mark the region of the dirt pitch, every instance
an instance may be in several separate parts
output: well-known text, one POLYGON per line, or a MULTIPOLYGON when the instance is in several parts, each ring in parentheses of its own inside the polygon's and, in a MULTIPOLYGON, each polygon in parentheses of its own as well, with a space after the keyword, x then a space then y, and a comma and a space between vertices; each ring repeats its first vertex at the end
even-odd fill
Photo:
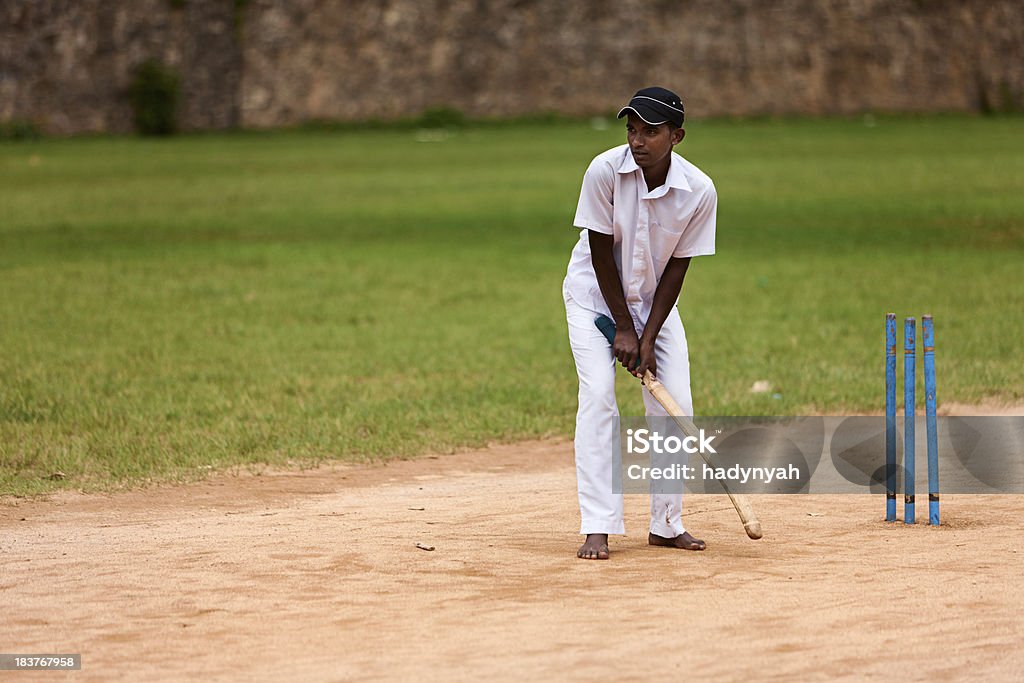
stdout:
POLYGON ((688 495, 684 522, 709 545, 702 554, 646 546, 647 497, 627 496, 627 537, 614 537, 610 562, 577 561, 578 525, 571 443, 546 441, 371 467, 330 467, 306 472, 223 475, 190 486, 162 487, 107 496, 70 494, 0 505, 0 560, 4 603, 0 651, 12 653, 82 653, 81 672, 0 673, 0 681, 148 681, 549 680, 751 679, 804 680, 1021 680, 1024 676, 1024 496, 947 496, 943 502, 943 528, 880 522, 885 502, 878 496, 763 496, 754 499, 766 532, 762 541, 748 540, 725 496, 688 495))

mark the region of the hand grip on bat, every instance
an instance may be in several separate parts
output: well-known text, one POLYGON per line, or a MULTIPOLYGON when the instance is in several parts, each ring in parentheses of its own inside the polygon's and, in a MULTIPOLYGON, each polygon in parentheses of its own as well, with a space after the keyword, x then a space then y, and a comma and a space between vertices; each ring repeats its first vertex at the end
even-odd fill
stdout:
MULTIPOLYGON (((599 315, 595 320, 595 324, 613 347, 616 333, 616 326, 614 321, 606 315, 599 315)), ((639 354, 635 364, 629 371, 635 371, 639 366, 641 361, 639 354)))

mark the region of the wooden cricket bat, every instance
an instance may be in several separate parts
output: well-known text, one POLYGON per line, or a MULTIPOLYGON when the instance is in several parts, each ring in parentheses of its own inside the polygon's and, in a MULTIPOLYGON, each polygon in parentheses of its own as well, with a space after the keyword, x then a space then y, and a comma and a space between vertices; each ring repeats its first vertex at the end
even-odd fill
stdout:
MULTIPOLYGON (((699 438, 699 431, 690 418, 685 416, 681 408, 665 387, 656 378, 648 369, 641 381, 686 435, 699 438)), ((763 537, 761 525, 746 495, 732 493, 724 480, 718 480, 736 510, 748 537, 755 540, 763 537)), ((595 320, 595 324, 609 340, 610 344, 614 342, 615 324, 609 317, 601 315, 595 320)), ((701 457, 710 467, 716 467, 709 455, 701 452, 701 457)))

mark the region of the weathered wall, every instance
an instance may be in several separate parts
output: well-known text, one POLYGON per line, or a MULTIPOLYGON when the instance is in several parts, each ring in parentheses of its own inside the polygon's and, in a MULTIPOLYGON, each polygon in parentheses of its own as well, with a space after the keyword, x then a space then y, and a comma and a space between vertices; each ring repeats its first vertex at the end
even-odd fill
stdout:
POLYGON ((1017 0, 619 0, 247 0, 187 0, 177 9, 170 0, 4 0, 0 5, 0 120, 31 119, 55 133, 131 129, 126 93, 132 67, 154 55, 183 73, 182 119, 186 128, 259 127, 290 125, 313 119, 348 120, 410 116, 434 106, 452 106, 474 116, 507 116, 549 111, 577 114, 608 112, 642 84, 660 83, 680 91, 691 115, 790 113, 849 113, 868 110, 901 111, 1019 109, 1024 103, 1024 3, 1017 0))
POLYGON ((198 129, 231 127, 239 124, 239 89, 243 64, 233 2, 196 0, 175 9, 168 0, 0 0, 0 120, 32 120, 51 133, 65 134, 85 132, 132 130, 132 115, 126 94, 134 68, 152 56, 175 68, 181 76, 181 115, 186 127, 198 129))

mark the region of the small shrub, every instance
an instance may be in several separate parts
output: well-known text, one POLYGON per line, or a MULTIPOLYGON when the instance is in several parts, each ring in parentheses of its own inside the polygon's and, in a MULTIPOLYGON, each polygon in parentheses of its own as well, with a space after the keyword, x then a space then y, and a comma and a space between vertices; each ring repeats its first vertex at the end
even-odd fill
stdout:
POLYGON ((177 109, 179 97, 179 77, 174 71, 157 60, 150 59, 140 65, 135 73, 129 92, 134 114, 134 119, 137 130, 144 135, 170 135, 177 131, 177 109))
POLYGON ((425 110, 417 121, 417 125, 422 128, 434 129, 447 128, 457 128, 462 127, 465 123, 465 117, 463 113, 456 109, 448 107, 439 107, 425 110))
POLYGON ((1007 114, 1020 113, 1022 110, 1022 99, 1019 92, 1014 89, 1008 81, 1004 79, 1000 84, 999 89, 999 95, 1000 103, 999 112, 1007 114))
POLYGON ((42 133, 38 125, 31 121, 14 119, 6 122, 0 122, 0 140, 25 141, 33 141, 42 138, 42 133))

